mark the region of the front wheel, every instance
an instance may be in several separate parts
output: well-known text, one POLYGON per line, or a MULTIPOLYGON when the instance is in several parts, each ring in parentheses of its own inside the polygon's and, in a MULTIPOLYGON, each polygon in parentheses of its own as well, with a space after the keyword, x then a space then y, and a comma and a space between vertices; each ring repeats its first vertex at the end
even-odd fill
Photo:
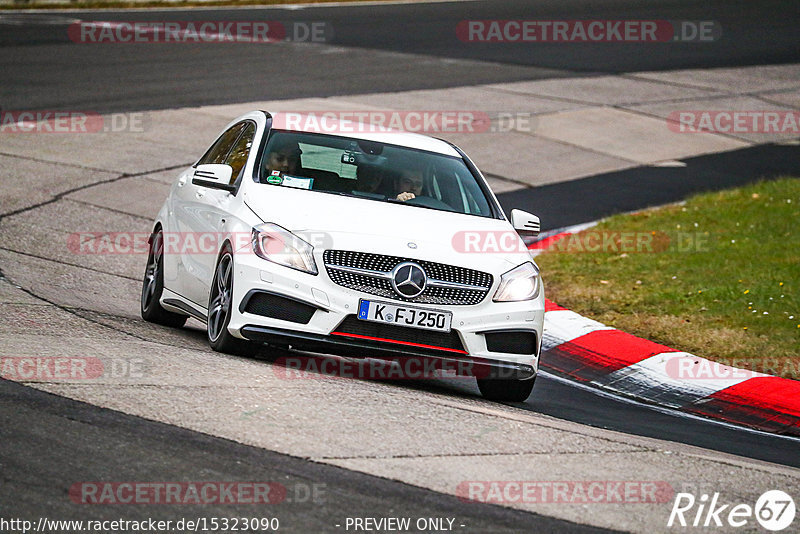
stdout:
POLYGON ((140 304, 141 317, 147 321, 166 326, 175 327, 183 326, 188 316, 167 311, 160 305, 160 301, 164 287, 163 258, 163 235, 159 227, 151 236, 147 264, 143 280, 140 304))
POLYGON ((233 271, 234 267, 232 254, 229 248, 225 248, 221 255, 217 265, 211 287, 209 299, 207 327, 207 336, 211 347, 216 351, 233 354, 246 354, 254 351, 254 346, 246 341, 232 336, 228 330, 231 317, 233 294, 233 271))
POLYGON ((526 380, 508 379, 477 379, 478 387, 481 393, 486 399, 495 401, 518 402, 524 402, 530 395, 534 386, 535 381, 535 377, 526 380))

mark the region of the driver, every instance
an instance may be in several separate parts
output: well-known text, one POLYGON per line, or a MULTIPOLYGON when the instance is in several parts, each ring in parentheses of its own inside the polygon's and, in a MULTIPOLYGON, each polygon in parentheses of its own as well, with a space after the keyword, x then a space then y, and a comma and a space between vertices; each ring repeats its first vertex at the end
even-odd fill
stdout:
POLYGON ((272 147, 268 155, 267 162, 267 169, 268 173, 276 170, 285 173, 292 174, 296 174, 300 166, 300 156, 302 153, 297 142, 291 139, 278 140, 274 147, 272 147))
POLYGON ((396 197, 397 200, 406 201, 413 199, 422 194, 424 181, 422 169, 409 168, 402 171, 400 175, 395 181, 395 190, 399 192, 396 197))

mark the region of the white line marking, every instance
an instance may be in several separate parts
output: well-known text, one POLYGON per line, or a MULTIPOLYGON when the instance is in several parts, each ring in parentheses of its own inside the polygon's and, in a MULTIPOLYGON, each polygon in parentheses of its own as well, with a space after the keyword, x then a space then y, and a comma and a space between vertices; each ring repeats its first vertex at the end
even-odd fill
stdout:
POLYGON ((614 329, 599 322, 580 315, 570 310, 554 310, 545 313, 545 319, 542 351, 549 350, 559 345, 595 331, 602 330, 612 330, 614 329))
POLYGON ((670 351, 655 355, 613 372, 599 380, 603 387, 636 397, 648 398, 653 402, 678 408, 754 377, 763 377, 768 375, 726 366, 685 352, 670 351))

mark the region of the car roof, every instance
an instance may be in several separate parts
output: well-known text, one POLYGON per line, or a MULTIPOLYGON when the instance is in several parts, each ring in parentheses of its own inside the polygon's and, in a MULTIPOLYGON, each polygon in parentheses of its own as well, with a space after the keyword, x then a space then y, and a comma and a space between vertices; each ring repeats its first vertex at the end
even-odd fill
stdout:
MULTIPOLYGON (((445 141, 425 135, 384 128, 380 131, 368 131, 377 128, 373 125, 359 121, 341 120, 331 117, 326 113, 324 117, 324 126, 319 126, 324 114, 316 112, 267 112, 273 119, 273 128, 298 132, 327 134, 354 139, 372 141, 392 145, 427 151, 460 158, 459 152, 451 145, 445 141)), ((330 112, 335 115, 348 112, 330 112)))

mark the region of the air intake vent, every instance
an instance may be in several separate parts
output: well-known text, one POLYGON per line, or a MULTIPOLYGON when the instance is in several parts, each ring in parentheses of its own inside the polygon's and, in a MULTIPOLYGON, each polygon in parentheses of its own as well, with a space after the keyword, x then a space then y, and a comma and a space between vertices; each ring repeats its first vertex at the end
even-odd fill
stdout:
POLYGON ((317 309, 313 306, 298 301, 262 291, 252 291, 245 296, 240 307, 241 311, 275 319, 288 321, 296 323, 307 324, 317 309))
POLYGON ((536 354, 537 346, 537 342, 536 333, 532 331, 528 332, 516 331, 497 331, 493 332, 485 333, 487 349, 492 352, 513 354, 532 355, 536 354))

